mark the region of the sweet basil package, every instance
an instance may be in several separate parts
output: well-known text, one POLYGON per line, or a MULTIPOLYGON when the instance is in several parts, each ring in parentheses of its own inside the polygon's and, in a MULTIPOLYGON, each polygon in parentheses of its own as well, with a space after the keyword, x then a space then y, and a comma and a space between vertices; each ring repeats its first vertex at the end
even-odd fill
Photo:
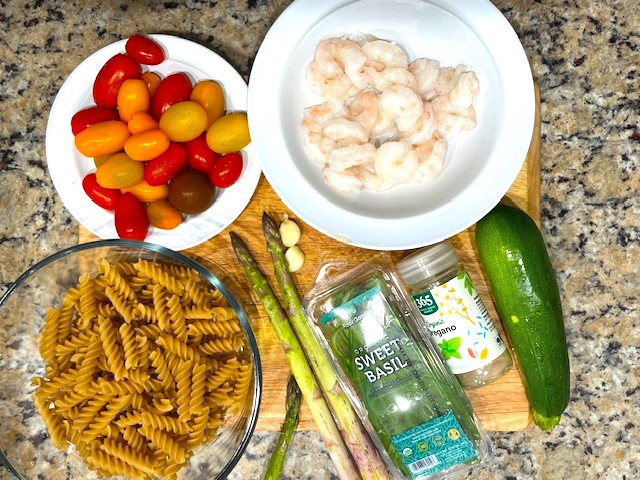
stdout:
POLYGON ((488 439, 477 422, 468 398, 432 343, 421 340, 420 323, 414 306, 394 271, 379 264, 369 263, 320 279, 304 299, 307 318, 316 338, 327 352, 342 386, 382 455, 393 478, 421 480, 455 476, 486 460, 490 452, 488 439))

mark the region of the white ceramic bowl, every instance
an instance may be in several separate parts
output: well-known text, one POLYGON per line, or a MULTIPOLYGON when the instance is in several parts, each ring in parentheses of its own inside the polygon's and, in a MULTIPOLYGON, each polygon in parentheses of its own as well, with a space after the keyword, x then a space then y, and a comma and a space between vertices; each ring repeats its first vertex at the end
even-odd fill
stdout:
MULTIPOLYGON (((92 203, 83 190, 81 181, 87 174, 95 171, 94 161, 81 155, 75 147, 70 125, 71 118, 79 110, 95 105, 92 96, 92 86, 96 75, 105 62, 115 54, 124 52, 126 39, 111 44, 97 51, 82 62, 67 78, 56 97, 49 116, 46 135, 46 152, 48 168, 55 187, 65 206, 80 224, 102 239, 118 238, 114 223, 113 213, 105 210, 92 203)), ((241 176, 233 186, 218 190, 214 204, 202 214, 186 216, 182 224, 173 230, 164 230, 151 227, 145 240, 175 250, 182 250, 200 244, 216 235, 233 222, 244 209, 252 197, 261 174, 261 168, 254 146, 250 144, 242 150, 244 164, 241 176)), ((165 77, 173 73, 184 72, 189 76, 193 84, 200 80, 210 79, 221 83, 225 96, 225 110, 230 111, 247 111, 247 84, 240 74, 223 58, 201 45, 182 38, 168 35, 148 35, 164 47, 166 60, 157 66, 143 66, 144 71, 151 70, 165 77)))
POLYGON ((327 235, 356 246, 382 250, 401 250, 432 244, 450 237, 472 225, 496 205, 513 183, 524 161, 531 137, 534 117, 534 98, 533 81, 528 61, 517 36, 500 11, 487 0, 339 0, 328 2, 297 0, 273 24, 258 52, 249 81, 249 122, 253 142, 261 156, 263 172, 274 189, 288 207, 304 221, 327 235), (397 42, 405 48, 411 60, 421 57, 436 58, 444 65, 455 66, 461 62, 475 72, 480 82, 480 92, 474 103, 479 125, 450 141, 442 174, 429 184, 398 186, 386 192, 364 191, 356 195, 342 195, 323 183, 320 167, 305 155, 300 125, 303 109, 323 101, 306 86, 305 73, 317 45, 323 39, 351 34, 372 34, 380 38, 397 42))

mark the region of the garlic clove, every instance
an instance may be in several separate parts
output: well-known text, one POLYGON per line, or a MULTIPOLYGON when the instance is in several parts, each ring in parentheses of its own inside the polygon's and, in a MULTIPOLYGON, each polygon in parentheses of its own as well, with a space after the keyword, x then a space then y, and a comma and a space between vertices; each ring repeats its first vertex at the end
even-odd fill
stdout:
POLYGON ((296 222, 288 218, 280 222, 279 228, 279 232, 282 239, 283 244, 287 247, 291 247, 297 244, 301 236, 301 232, 300 228, 296 222))
POLYGON ((286 250, 284 255, 287 262, 288 266, 290 272, 295 272, 301 268, 305 261, 305 257, 303 252, 298 245, 294 245, 286 250))

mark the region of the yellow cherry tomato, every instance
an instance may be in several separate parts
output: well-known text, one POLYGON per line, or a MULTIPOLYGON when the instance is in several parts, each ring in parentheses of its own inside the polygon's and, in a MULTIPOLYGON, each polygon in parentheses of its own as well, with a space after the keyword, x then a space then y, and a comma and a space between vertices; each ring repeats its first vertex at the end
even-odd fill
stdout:
POLYGON ((120 119, 125 122, 129 122, 133 114, 137 112, 148 112, 150 105, 150 95, 149 90, 145 82, 140 79, 128 79, 123 82, 118 91, 117 100, 117 106, 120 119))
POLYGON ((147 87, 152 98, 154 94, 158 87, 161 82, 159 75, 153 72, 146 72, 141 75, 141 80, 143 80, 147 86, 147 87))
POLYGON ((158 200, 150 203, 147 207, 147 214, 149 222, 154 227, 167 230, 173 229, 182 223, 182 214, 169 202, 165 200, 158 200))
POLYGON ((104 154, 106 155, 101 155, 94 158, 94 163, 97 169, 97 167, 98 167, 107 161, 112 155, 113 154, 104 154))
POLYGON ((143 179, 144 167, 144 163, 131 159, 126 153, 122 152, 111 156, 108 160, 97 168, 96 173, 96 180, 99 185, 105 188, 118 189, 127 188, 137 184, 143 179))
POLYGON ((248 145, 251 141, 249 132, 247 115, 243 112, 233 112, 225 115, 214 122, 210 127, 207 133, 206 140, 209 147, 214 151, 221 154, 236 152, 248 145))
POLYGON ((207 114, 204 108, 199 104, 193 101, 183 101, 170 106, 162 115, 159 122, 160 129, 165 132, 170 140, 176 142, 186 142, 194 139, 204 132, 207 125, 207 114))
POLYGON ((130 187, 120 189, 122 193, 130 192, 143 203, 147 203, 165 199, 168 195, 168 184, 157 185, 155 186, 149 185, 143 178, 143 180, 130 187))
POLYGON ((159 129, 158 123, 151 115, 146 112, 140 112, 133 113, 128 123, 128 127, 131 133, 134 134, 149 130, 159 129))
POLYGON ((225 100, 223 91, 220 85, 216 82, 212 80, 202 80, 195 85, 191 93, 190 100, 194 101, 201 105, 205 110, 207 114, 207 123, 206 130, 210 127, 212 123, 224 115, 224 108, 225 100))
POLYGON ((121 151, 130 134, 127 124, 119 120, 110 120, 92 125, 79 133, 75 137, 75 146, 81 154, 87 157, 95 157, 107 154, 112 154, 121 151))
POLYGON ((140 161, 145 161, 153 159, 166 151, 170 145, 170 141, 166 134, 160 129, 148 130, 133 135, 124 143, 124 150, 132 159, 140 161))

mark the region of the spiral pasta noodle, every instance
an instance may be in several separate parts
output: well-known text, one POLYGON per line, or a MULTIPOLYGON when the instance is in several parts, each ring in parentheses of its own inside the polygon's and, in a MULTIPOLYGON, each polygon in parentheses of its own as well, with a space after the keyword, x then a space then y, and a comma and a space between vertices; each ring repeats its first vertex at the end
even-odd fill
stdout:
POLYGON ((46 309, 39 347, 45 366, 43 375, 32 379, 35 386, 34 403, 48 430, 53 444, 64 451, 72 443, 89 466, 103 476, 122 475, 138 479, 173 477, 187 462, 195 449, 214 438, 227 413, 238 412, 248 394, 253 377, 242 329, 233 309, 229 307, 224 296, 203 281, 195 270, 142 259, 134 262, 111 263, 105 258, 99 262, 96 277, 82 276, 77 285, 66 293, 59 307, 46 309))

